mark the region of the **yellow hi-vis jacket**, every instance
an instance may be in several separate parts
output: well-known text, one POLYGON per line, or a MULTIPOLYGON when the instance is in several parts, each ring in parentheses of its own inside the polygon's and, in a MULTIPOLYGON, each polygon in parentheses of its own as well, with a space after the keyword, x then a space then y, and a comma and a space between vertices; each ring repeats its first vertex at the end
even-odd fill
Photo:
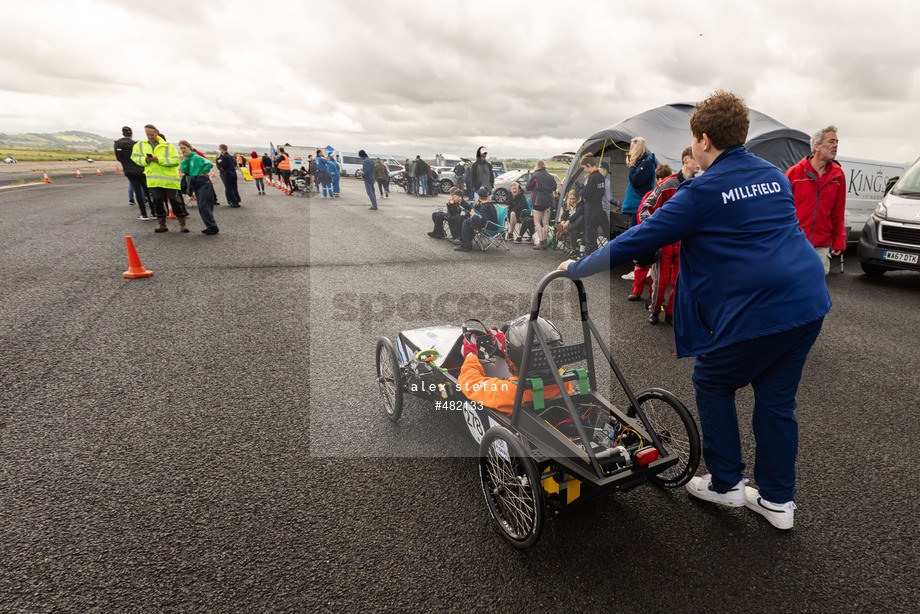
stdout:
POLYGON ((179 166, 182 161, 181 154, 175 146, 168 143, 162 137, 158 137, 159 143, 154 148, 148 140, 139 141, 134 145, 131 156, 133 161, 144 168, 146 179, 147 188, 181 189, 179 166), (155 162, 146 162, 146 155, 155 156, 159 159, 155 162))

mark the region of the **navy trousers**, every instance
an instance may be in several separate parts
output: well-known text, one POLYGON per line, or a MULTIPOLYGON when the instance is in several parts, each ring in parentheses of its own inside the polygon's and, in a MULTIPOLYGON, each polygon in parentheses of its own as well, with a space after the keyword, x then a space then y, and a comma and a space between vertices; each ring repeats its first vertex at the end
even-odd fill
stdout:
POLYGON ((237 176, 235 170, 232 173, 228 172, 221 172, 220 177, 225 187, 225 195, 229 205, 234 206, 241 203, 241 198, 238 189, 237 176))
POLYGON ((192 187, 195 191, 197 202, 197 207, 201 218, 207 229, 219 229, 213 215, 213 211, 216 195, 208 175, 190 177, 192 187))
POLYGON ((365 182, 366 191, 371 201, 372 208, 377 209, 377 204, 374 187, 374 181, 373 177, 365 178, 364 182, 365 182))
POLYGON ((754 476, 762 497, 768 501, 779 504, 794 500, 795 490, 795 466, 798 443, 798 425, 794 412, 797 406, 795 398, 807 356, 822 327, 823 318, 788 331, 739 342, 696 358, 693 376, 697 406, 703 433, 703 456, 716 491, 725 492, 741 480, 745 465, 743 458, 735 402, 735 391, 750 384, 754 390, 753 430, 756 442, 754 476))

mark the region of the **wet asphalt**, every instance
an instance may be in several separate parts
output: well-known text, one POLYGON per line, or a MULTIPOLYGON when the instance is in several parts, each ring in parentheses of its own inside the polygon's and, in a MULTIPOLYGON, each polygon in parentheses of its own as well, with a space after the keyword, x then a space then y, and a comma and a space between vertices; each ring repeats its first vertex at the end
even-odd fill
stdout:
MULTIPOLYGON (((806 367, 799 396, 800 443, 796 527, 780 533, 747 509, 725 509, 693 500, 686 493, 643 486, 548 520, 541 541, 525 553, 503 542, 486 510, 478 480, 475 446, 447 415, 410 396, 398 425, 383 416, 374 379, 376 339, 423 325, 456 324, 472 316, 494 325, 526 311, 535 284, 562 256, 515 244, 508 253, 456 253, 446 242, 425 237, 437 199, 393 193, 372 212, 361 182, 344 178, 340 200, 291 198, 272 188, 259 197, 251 183, 241 183, 242 209, 215 208, 220 234, 207 237, 193 206, 189 233, 153 233, 154 222, 137 221, 122 176, 105 175, 0 189, 0 612, 476 611, 769 612, 913 612, 920 609, 920 526, 917 502, 920 394, 920 274, 894 273, 877 280, 863 276, 853 253, 827 280, 834 304, 806 367), (126 235, 131 236, 150 278, 127 281, 126 235)), ((633 388, 666 387, 692 407, 692 359, 674 360, 671 327, 647 325, 641 304, 626 302, 625 268, 586 281, 591 313, 633 388)), ((753 459, 750 389, 738 394, 744 452, 753 459)), ((570 336, 576 318, 559 291, 552 315, 570 336)))

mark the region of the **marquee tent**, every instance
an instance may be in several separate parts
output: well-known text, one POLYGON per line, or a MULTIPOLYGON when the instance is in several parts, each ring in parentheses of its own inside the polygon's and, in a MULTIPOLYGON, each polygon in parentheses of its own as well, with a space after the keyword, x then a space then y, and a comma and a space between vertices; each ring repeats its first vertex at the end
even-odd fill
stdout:
MULTIPOLYGON (((621 200, 625 193, 628 171, 625 165, 625 158, 631 139, 637 136, 643 137, 659 163, 668 163, 675 173, 681 165, 680 155, 683 149, 691 144, 692 139, 689 127, 689 116, 695 105, 686 103, 674 103, 649 110, 595 133, 586 139, 571 162, 563 183, 560 204, 571 186, 584 182, 579 164, 582 155, 589 152, 609 163, 615 197, 621 200)), ((810 138, 803 132, 790 128, 762 113, 750 109, 750 125, 746 147, 748 151, 770 162, 784 171, 810 153, 810 138)))

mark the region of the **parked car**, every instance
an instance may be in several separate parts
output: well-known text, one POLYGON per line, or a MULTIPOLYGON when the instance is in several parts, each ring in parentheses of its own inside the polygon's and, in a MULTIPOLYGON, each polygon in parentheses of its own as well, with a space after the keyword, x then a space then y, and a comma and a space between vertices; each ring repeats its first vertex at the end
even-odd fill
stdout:
POLYGON ((15 164, 19 162, 16 159, 11 156, 7 156, 4 160, 5 165, 6 164, 15 164))
MULTIPOLYGON (((498 176, 496 179, 493 187, 492 198, 494 202, 502 204, 507 203, 510 198, 510 187, 512 183, 517 183, 526 194, 528 185, 532 176, 532 170, 512 170, 498 176)), ((551 175, 556 179, 557 185, 561 186, 561 182, 557 175, 551 175)))
POLYGON ((838 156, 836 160, 840 163, 846 179, 847 188, 844 224, 849 230, 848 243, 857 243, 862 229, 885 194, 886 187, 890 187, 891 180, 903 175, 909 164, 838 156))
POLYGON ((884 197, 863 227, 857 250, 857 257, 865 274, 872 276, 880 276, 890 270, 910 270, 920 272, 920 159, 918 159, 884 197))
POLYGON ((457 185, 456 177, 453 166, 433 166, 434 171, 438 174, 439 178, 438 186, 441 193, 449 193, 451 188, 457 185))

